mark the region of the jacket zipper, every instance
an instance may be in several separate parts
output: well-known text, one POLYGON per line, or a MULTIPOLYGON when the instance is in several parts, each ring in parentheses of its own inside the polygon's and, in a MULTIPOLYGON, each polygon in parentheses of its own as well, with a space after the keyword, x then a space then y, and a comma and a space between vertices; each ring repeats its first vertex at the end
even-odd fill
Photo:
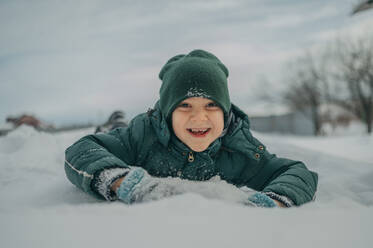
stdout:
POLYGON ((188 155, 188 162, 192 163, 194 161, 194 157, 193 152, 190 151, 188 155))

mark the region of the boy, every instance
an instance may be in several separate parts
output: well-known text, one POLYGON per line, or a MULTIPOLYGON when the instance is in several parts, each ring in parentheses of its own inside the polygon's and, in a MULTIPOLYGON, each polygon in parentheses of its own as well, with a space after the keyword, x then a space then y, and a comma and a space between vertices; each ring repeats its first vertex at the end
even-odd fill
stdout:
POLYGON ((317 174, 308 170, 302 162, 277 157, 267 151, 265 146, 252 136, 247 115, 230 102, 227 84, 228 70, 222 62, 212 54, 202 50, 195 50, 188 54, 175 56, 166 63, 159 74, 162 84, 160 91, 160 98, 153 109, 134 118, 128 127, 114 129, 106 134, 102 133, 84 137, 66 150, 65 171, 69 180, 78 187, 94 196, 108 200, 120 200, 128 204, 154 199, 154 192, 163 192, 165 196, 180 193, 176 186, 165 183, 165 177, 176 177, 192 181, 205 181, 216 176, 238 187, 245 186, 258 191, 247 199, 247 204, 264 207, 288 207, 303 204, 313 199, 317 188, 317 174))

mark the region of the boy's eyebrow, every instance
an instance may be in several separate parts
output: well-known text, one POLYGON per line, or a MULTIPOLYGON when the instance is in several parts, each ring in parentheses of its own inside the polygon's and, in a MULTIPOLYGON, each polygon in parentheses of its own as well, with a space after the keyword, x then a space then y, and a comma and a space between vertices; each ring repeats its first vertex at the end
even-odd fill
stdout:
MULTIPOLYGON (((208 99, 209 100, 205 103, 215 103, 216 105, 216 102, 214 100, 208 99)), ((190 101, 189 103, 187 99, 182 101, 178 104, 186 103, 190 104, 190 101)))

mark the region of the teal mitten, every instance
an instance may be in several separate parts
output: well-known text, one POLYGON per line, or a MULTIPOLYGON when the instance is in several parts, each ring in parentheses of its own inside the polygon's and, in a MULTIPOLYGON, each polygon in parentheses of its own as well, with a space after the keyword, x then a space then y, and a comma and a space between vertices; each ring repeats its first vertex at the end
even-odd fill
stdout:
POLYGON ((257 207, 271 208, 276 207, 277 207, 277 205, 274 200, 265 194, 260 192, 256 192, 248 198, 248 205, 253 205, 257 207))
POLYGON ((150 176, 145 170, 139 167, 133 167, 129 172, 124 178, 121 184, 118 188, 116 192, 118 198, 125 203, 128 204, 144 202, 157 200, 180 194, 185 193, 185 189, 181 186, 179 181, 174 182, 169 180, 163 179, 158 178, 150 176))
POLYGON ((144 169, 137 167, 139 168, 132 168, 129 172, 125 177, 121 184, 118 188, 116 192, 117 195, 120 200, 127 204, 131 204, 135 202, 141 202, 146 194, 150 192, 158 185, 159 182, 160 181, 150 176, 144 169))

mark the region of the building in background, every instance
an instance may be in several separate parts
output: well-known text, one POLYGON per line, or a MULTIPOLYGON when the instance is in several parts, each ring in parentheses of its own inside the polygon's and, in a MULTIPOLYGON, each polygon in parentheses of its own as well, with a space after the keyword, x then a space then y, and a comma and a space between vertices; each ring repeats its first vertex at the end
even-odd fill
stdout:
MULTIPOLYGON (((289 112, 281 114, 264 116, 249 116, 250 124, 252 130, 260 132, 269 133, 300 135, 315 135, 314 124, 312 120, 311 108, 302 112, 301 111, 289 112)), ((322 104, 320 107, 321 129, 320 135, 332 135, 339 129, 347 129, 351 124, 358 123, 363 124, 355 115, 335 104, 322 104)))
POLYGON ((279 115, 259 116, 253 116, 249 117, 251 129, 255 131, 269 133, 289 134, 298 135, 314 135, 314 127, 310 117, 308 117, 305 113, 301 112, 294 112, 292 113, 288 113, 279 115))

